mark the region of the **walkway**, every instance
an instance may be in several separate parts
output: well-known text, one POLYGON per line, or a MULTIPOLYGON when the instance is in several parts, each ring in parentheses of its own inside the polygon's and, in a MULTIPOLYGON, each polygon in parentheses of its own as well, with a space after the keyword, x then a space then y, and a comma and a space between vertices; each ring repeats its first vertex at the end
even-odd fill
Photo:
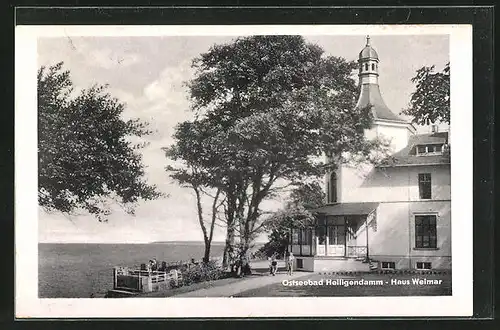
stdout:
POLYGON ((205 288, 198 290, 175 295, 175 297, 230 297, 246 291, 258 289, 262 287, 274 284, 279 284, 282 280, 289 279, 295 279, 301 277, 310 276, 310 273, 300 272, 295 272, 291 276, 282 271, 274 276, 267 274, 255 274, 242 279, 239 281, 222 286, 205 288))

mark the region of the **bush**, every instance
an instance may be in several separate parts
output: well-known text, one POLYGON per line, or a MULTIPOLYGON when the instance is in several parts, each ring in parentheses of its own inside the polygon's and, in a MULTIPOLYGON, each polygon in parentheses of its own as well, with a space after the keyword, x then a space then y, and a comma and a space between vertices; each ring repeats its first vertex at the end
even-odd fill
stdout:
POLYGON ((196 264, 191 265, 182 270, 182 285, 190 285, 196 283, 221 279, 226 278, 227 274, 222 267, 218 266, 215 261, 209 261, 208 263, 204 263, 196 264))

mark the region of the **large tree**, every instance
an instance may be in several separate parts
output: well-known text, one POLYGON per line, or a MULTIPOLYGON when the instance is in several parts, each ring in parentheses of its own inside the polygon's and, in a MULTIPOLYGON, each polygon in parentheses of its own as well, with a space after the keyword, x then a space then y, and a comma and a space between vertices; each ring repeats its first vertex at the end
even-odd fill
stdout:
POLYGON ((63 69, 63 62, 53 66, 40 68, 38 72, 38 114, 39 204, 48 209, 53 209, 64 212, 70 212, 76 209, 84 209, 93 214, 101 221, 106 221, 109 210, 105 205, 106 201, 113 200, 124 206, 128 211, 133 212, 133 205, 140 199, 149 200, 161 196, 156 188, 148 184, 144 178, 144 168, 139 150, 143 145, 139 143, 132 143, 130 138, 143 136, 150 133, 145 123, 135 120, 123 120, 121 116, 125 106, 106 92, 106 86, 96 85, 79 92, 74 91, 69 71, 63 69))
POLYGON ((194 60, 195 78, 188 83, 193 110, 196 114, 196 120, 179 124, 174 137, 176 142, 169 150, 168 156, 175 160, 184 161, 182 167, 168 169, 174 173, 193 167, 201 170, 204 184, 215 189, 219 189, 224 196, 224 219, 227 229, 225 261, 237 237, 240 258, 244 257, 256 236, 262 228, 261 211, 262 202, 277 193, 287 183, 296 183, 312 176, 320 176, 336 164, 323 162, 323 154, 340 159, 348 155, 369 158, 379 141, 367 141, 364 137, 364 131, 371 126, 372 118, 368 108, 356 109, 357 87, 352 77, 357 64, 337 57, 327 56, 319 46, 308 43, 300 36, 253 36, 238 39, 228 44, 216 45, 194 60))
POLYGON ((214 176, 204 168, 198 165, 197 154, 192 152, 186 152, 191 148, 201 148, 194 144, 203 140, 202 136, 196 135, 201 131, 194 129, 191 125, 192 123, 187 122, 180 125, 177 130, 176 135, 178 141, 176 147, 164 148, 167 157, 178 158, 182 153, 185 166, 181 167, 177 167, 170 165, 166 166, 166 170, 171 173, 171 177, 181 184, 181 186, 191 189, 194 193, 198 218, 198 222, 202 232, 204 244, 203 262, 208 262, 211 254, 211 248, 215 227, 221 216, 220 210, 225 201, 225 197, 220 186, 217 185, 214 176), (208 213, 204 206, 208 203, 210 206, 208 213))
POLYGON ((435 72, 435 66, 425 66, 417 70, 415 75, 411 80, 415 85, 415 90, 411 96, 409 108, 402 111, 403 114, 413 117, 414 122, 421 125, 427 125, 433 123, 450 123, 450 67, 448 62, 441 72, 435 72))

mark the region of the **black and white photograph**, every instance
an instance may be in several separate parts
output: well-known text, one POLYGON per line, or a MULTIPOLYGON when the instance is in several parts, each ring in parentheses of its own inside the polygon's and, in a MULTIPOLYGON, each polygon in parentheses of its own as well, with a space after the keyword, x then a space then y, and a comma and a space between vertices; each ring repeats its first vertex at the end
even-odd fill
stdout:
POLYGON ((20 272, 16 272, 19 309, 36 316, 104 315, 108 303, 111 316, 145 316, 220 315, 223 305, 235 307, 227 316, 244 314, 277 316, 287 307, 293 316, 358 315, 361 306, 372 306, 371 315, 393 315, 464 314, 471 302, 461 302, 472 293, 472 229, 470 193, 471 185, 471 81, 471 29, 467 26, 364 26, 231 27, 154 27, 147 33, 147 27, 26 27, 22 34, 29 63, 15 68, 23 78, 15 83, 26 88, 16 107, 16 120, 25 122, 26 157, 26 203, 16 218, 16 270, 27 267, 38 274, 19 285, 20 272), (201 310, 163 309, 159 304, 193 304, 201 310), (138 299, 157 307, 137 311, 138 299), (77 308, 84 303, 89 314, 77 308), (451 156, 452 145, 460 151, 451 156), (32 234, 18 233, 31 228, 32 234))

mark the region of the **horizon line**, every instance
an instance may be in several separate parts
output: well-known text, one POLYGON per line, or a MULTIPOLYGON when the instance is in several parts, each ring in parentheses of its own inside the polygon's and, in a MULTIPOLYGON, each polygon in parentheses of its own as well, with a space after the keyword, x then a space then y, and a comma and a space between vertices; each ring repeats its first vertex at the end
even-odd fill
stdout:
MULTIPOLYGON (((142 244, 175 243, 204 243, 204 241, 202 240, 160 240, 156 241, 152 241, 124 242, 72 242, 50 241, 42 241, 44 242, 39 241, 38 244, 142 244)), ((213 241, 210 243, 225 243, 225 241, 213 241)), ((256 244, 262 244, 266 243, 266 241, 257 241, 256 244)))

